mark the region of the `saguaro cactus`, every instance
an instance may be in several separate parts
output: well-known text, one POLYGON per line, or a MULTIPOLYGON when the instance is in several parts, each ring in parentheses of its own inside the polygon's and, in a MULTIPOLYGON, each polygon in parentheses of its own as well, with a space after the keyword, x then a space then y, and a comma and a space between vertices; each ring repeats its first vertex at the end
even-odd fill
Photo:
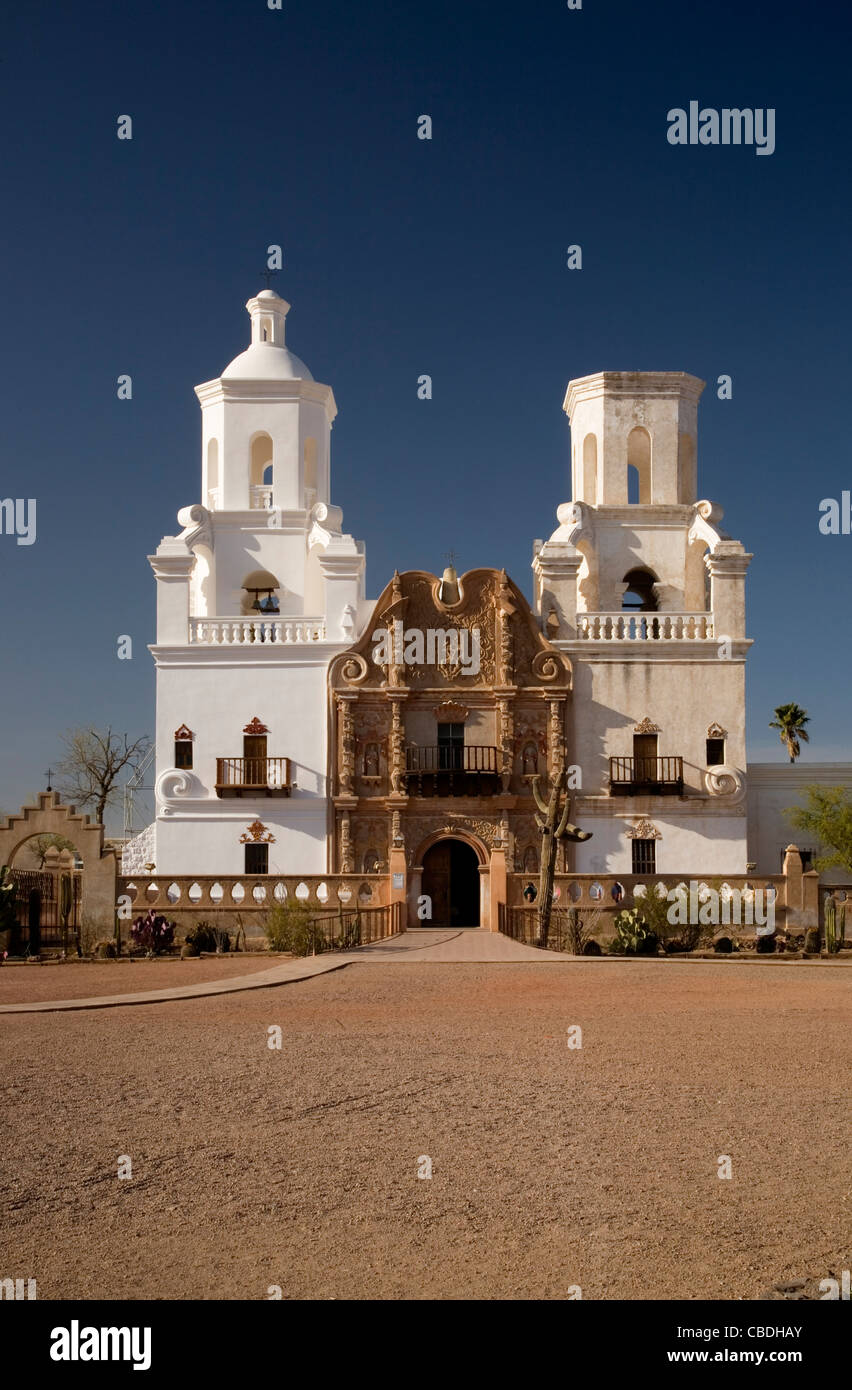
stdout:
POLYGON ((59 883, 59 913, 62 924, 62 938, 63 950, 67 951, 68 920, 70 915, 73 901, 71 879, 69 874, 65 873, 60 876, 59 883))
POLYGON ((537 774, 530 779, 533 793, 540 814, 536 816, 536 823, 542 835, 542 847, 540 859, 540 880, 538 900, 539 947, 547 948, 552 907, 554 874, 559 839, 582 842, 591 838, 592 833, 583 831, 569 822, 572 800, 570 796, 564 795, 567 781, 567 773, 564 767, 554 779, 549 801, 545 802, 540 794, 538 786, 540 778, 537 774))
POLYGON ((824 901, 825 946, 827 953, 838 953, 844 945, 846 903, 842 901, 838 903, 834 897, 826 894, 824 901))

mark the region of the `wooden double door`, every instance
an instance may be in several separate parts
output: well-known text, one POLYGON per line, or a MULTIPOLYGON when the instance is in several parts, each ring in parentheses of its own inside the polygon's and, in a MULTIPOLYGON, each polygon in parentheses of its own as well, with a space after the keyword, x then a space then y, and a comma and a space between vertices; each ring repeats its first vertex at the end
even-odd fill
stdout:
POLYGON ((449 839, 438 842, 427 851, 423 859, 422 893, 431 899, 431 918, 423 919, 423 926, 446 927, 479 927, 480 921, 479 860, 473 848, 463 841, 449 839))

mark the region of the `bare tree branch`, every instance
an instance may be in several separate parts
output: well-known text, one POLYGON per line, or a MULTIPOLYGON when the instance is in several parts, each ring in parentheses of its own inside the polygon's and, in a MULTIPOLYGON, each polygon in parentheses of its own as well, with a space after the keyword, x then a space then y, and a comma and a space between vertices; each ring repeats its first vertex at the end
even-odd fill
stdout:
POLYGON ((131 742, 127 734, 116 734, 108 727, 105 731, 88 728, 68 731, 62 738, 65 754, 58 766, 58 787, 64 800, 83 808, 92 807, 97 821, 103 823, 107 807, 114 804, 118 793, 118 778, 125 768, 135 768, 148 750, 151 740, 146 734, 131 742))

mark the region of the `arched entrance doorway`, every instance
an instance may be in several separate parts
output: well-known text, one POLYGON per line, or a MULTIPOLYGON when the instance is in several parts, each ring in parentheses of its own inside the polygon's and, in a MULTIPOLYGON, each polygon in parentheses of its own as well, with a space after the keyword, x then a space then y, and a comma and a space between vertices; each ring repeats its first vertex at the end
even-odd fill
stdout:
POLYGON ((480 887, 479 858, 471 845, 461 840, 448 838, 440 840, 429 848, 424 855, 421 892, 431 898, 431 918, 423 920, 423 926, 480 927, 480 887))

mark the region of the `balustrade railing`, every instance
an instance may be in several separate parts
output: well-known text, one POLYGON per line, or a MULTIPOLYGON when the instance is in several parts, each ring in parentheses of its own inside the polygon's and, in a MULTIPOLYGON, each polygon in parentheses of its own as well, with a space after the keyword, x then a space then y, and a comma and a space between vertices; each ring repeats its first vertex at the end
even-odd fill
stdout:
POLYGON ((679 756, 647 757, 640 756, 610 757, 610 784, 613 792, 641 789, 664 789, 683 788, 683 758, 679 756))
POLYGON ((615 613, 577 613, 577 640, 600 641, 622 641, 639 642, 653 640, 665 641, 708 640, 714 637, 713 613, 622 612, 615 613))
POLYGON ((326 624, 322 618, 272 618, 261 619, 213 617, 209 618, 191 617, 189 621, 189 642, 194 645, 243 645, 252 643, 265 644, 300 644, 325 641, 326 637, 326 624))
POLYGON ((229 791, 250 791, 286 794, 290 791, 290 760, 286 757, 236 757, 217 758, 216 791, 220 796, 229 791))
POLYGON ((451 771, 496 773, 498 769, 498 756, 496 746, 460 745, 412 746, 406 747, 406 772, 447 772, 451 771))
POLYGON ((253 484, 250 488, 250 505, 251 509, 270 509, 272 506, 272 496, 273 490, 271 485, 259 484, 253 484))

